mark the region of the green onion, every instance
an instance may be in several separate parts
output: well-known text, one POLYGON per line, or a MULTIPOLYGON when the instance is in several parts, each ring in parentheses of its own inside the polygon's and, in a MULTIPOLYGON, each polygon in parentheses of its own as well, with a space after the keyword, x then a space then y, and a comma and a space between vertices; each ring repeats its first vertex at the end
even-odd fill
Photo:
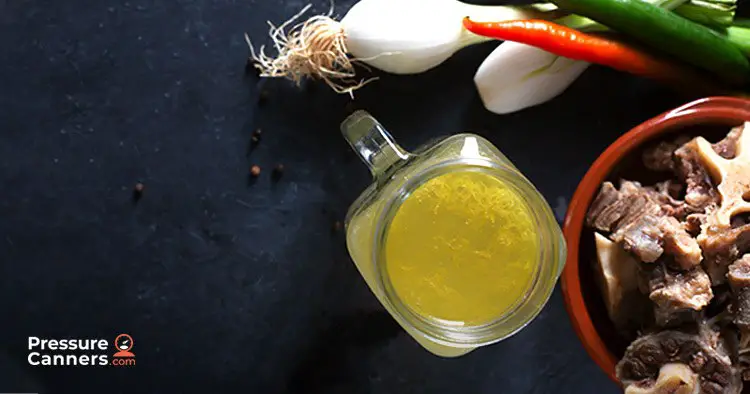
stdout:
MULTIPOLYGON (((674 12, 688 19, 700 24, 715 28, 723 28, 732 25, 733 20, 736 8, 736 0, 641 0, 647 3, 669 10, 674 10, 674 12)), ((578 15, 572 14, 555 20, 556 23, 579 30, 589 32, 598 32, 610 30, 607 27, 588 18, 578 15)))
POLYGON ((736 0, 691 0, 690 2, 675 9, 674 12, 686 18, 698 23, 711 27, 726 27, 731 25, 733 21, 736 8, 736 0))
MULTIPOLYGON (((572 14, 555 20, 556 23, 578 30, 589 32, 601 32, 610 30, 609 28, 595 21, 580 15, 572 14)), ((642 0, 644 1, 657 6, 670 10, 672 10, 688 2, 690 0, 642 0)))
POLYGON ((750 57, 750 20, 737 20, 734 24, 725 30, 726 37, 740 49, 746 56, 750 57))
POLYGON ((583 15, 602 23, 616 31, 698 67, 708 70, 730 83, 744 84, 750 80, 750 62, 743 52, 726 38, 705 26, 687 19, 675 13, 641 0, 554 0, 561 8, 579 15, 583 15))

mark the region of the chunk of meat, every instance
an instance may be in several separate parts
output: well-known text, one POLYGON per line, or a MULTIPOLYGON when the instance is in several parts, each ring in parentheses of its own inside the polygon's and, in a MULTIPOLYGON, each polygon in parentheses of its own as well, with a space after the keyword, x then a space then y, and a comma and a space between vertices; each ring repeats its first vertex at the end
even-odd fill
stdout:
POLYGON ((675 171, 681 179, 686 185, 686 189, 685 202, 696 208, 703 209, 711 205, 718 205, 719 201, 719 196, 714 186, 715 186, 709 174, 702 164, 698 150, 697 140, 693 139, 675 151, 676 164, 675 171))
MULTIPOLYGON (((665 194, 676 200, 680 195, 684 188, 684 185, 678 182, 671 180, 660 182, 655 185, 656 188, 660 193, 665 194)), ((680 201, 681 204, 685 202, 680 201)))
MULTIPOLYGON (((644 187, 638 182, 622 181, 619 190, 615 189, 611 182, 605 182, 590 208, 587 217, 587 223, 598 230, 611 232, 610 238, 622 245, 624 249, 634 254, 643 262, 651 263, 655 261, 664 253, 674 256, 674 260, 681 269, 689 269, 699 264, 702 258, 701 250, 694 238, 687 232, 682 224, 671 215, 687 211, 682 208, 685 204, 676 200, 666 193, 660 191, 656 188, 644 187)), ((664 191, 668 190, 667 184, 659 187, 664 191)))
POLYGON ((663 365, 660 369, 656 380, 647 379, 641 382, 637 382, 630 385, 625 389, 625 394, 700 394, 700 386, 699 375, 694 372, 688 365, 680 363, 671 363, 663 365))
POLYGON ((684 269, 689 269, 699 265, 702 259, 702 252, 696 239, 694 238, 686 231, 684 226, 676 219, 670 216, 660 218, 659 228, 663 234, 663 243, 665 252, 669 255, 673 256, 677 264, 684 269))
POLYGON ((666 305, 673 308, 684 309, 689 308, 697 311, 708 305, 713 296, 710 279, 702 268, 698 267, 686 272, 679 272, 673 271, 668 268, 658 268, 654 270, 658 272, 652 279, 651 291, 649 298, 654 302, 661 305, 666 305))
POLYGON ((645 215, 630 225, 612 234, 611 238, 617 242, 621 242, 626 250, 630 251, 640 258, 643 262, 651 263, 656 261, 664 253, 673 257, 677 268, 688 270, 700 264, 703 257, 699 244, 685 229, 683 225, 674 218, 669 216, 661 216, 645 215))
POLYGON ((750 254, 746 254, 729 266, 727 277, 733 294, 733 301, 734 323, 742 332, 750 332, 750 254))
POLYGON ((662 246, 663 240, 663 234, 659 227, 659 218, 649 215, 644 215, 629 225, 612 234, 611 238, 622 245, 625 250, 630 252, 637 256, 641 261, 648 263, 653 263, 663 254, 664 250, 662 246))
POLYGON ((733 321, 740 333, 739 349, 740 359, 740 367, 742 371, 743 380, 750 380, 750 254, 746 254, 729 266, 727 277, 732 291, 733 298, 732 303, 733 321))
POLYGON ((739 126, 732 129, 725 138, 715 144, 712 145, 713 150, 722 157, 726 159, 731 159, 735 157, 737 153, 738 142, 742 132, 745 126, 739 126))
POLYGON ((702 227, 706 222, 706 215, 702 213, 694 213, 687 216, 684 223, 684 226, 687 232, 692 235, 697 237, 701 233, 702 227))
POLYGON ((700 266, 686 272, 678 272, 671 269, 661 262, 651 273, 649 284, 649 297, 654 304, 654 312, 657 325, 662 326, 668 326, 683 323, 686 319, 698 317, 694 312, 699 311, 709 304, 713 296, 710 279, 700 266))
POLYGON ((619 192, 610 181, 602 184, 600 191, 590 206, 587 216, 587 225, 602 231, 615 231, 632 223, 642 216, 649 215, 661 216, 684 213, 689 209, 684 202, 677 200, 670 194, 674 186, 669 182, 662 182, 653 187, 643 187, 639 182, 621 181, 619 192))
POLYGON ((740 368, 742 372, 741 371, 743 381, 750 381, 750 354, 743 354, 739 356, 739 368, 740 368))
POLYGON ((689 214, 699 212, 700 210, 687 204, 683 201, 676 199, 683 186, 672 181, 665 181, 656 184, 654 187, 644 187, 643 189, 653 201, 657 202, 663 210, 664 214, 682 220, 689 214))
POLYGON ((624 214, 613 230, 615 232, 636 222, 642 217, 649 216, 662 216, 663 214, 660 204, 652 198, 648 190, 644 188, 639 184, 635 182, 623 181, 620 187, 620 192, 627 206, 624 214))
POLYGON ((728 269, 729 265, 736 261, 743 254, 750 251, 750 225, 743 225, 736 228, 722 228, 714 226, 705 226, 704 231, 698 236, 697 240, 703 252, 704 259, 703 265, 711 278, 713 284, 716 285, 726 283, 728 269))
POLYGON ((674 154, 677 149, 685 143, 689 141, 690 138, 686 136, 681 136, 673 141, 663 141, 646 149, 643 153, 642 157, 644 165, 649 169, 656 171, 673 171, 675 167, 675 159, 674 154))
POLYGON ((624 207, 616 210, 611 210, 612 205, 621 199, 620 194, 611 182, 604 182, 598 193, 589 207, 589 211, 586 215, 586 224, 598 230, 605 231, 609 231, 623 215, 624 207))
POLYGON ((653 387, 658 379, 663 367, 669 364, 683 364, 689 366, 693 373, 699 375, 701 393, 712 393, 739 394, 743 388, 739 369, 735 368, 727 351, 729 346, 721 344, 723 337, 709 335, 711 330, 698 330, 694 332, 686 330, 666 330, 660 332, 644 335, 634 341, 627 349, 624 356, 616 367, 616 375, 627 391, 630 386, 653 387))
POLYGON ((587 224, 595 229, 603 231, 611 231, 612 227, 617 223, 624 214, 627 207, 621 203, 622 197, 618 191, 611 182, 604 182, 601 187, 599 192, 589 208, 587 215, 587 224), (615 207, 618 202, 620 205, 615 207))
POLYGON ((649 199, 651 203, 656 203, 662 210, 664 215, 673 216, 679 219, 683 219, 688 213, 699 212, 696 208, 690 206, 683 201, 678 200, 677 197, 682 188, 681 185, 670 180, 662 182, 656 183, 653 187, 643 186, 638 182, 622 180, 620 184, 620 192, 627 196, 643 196, 649 199))
POLYGON ((654 324, 660 328, 677 328, 684 325, 693 323, 699 320, 702 316, 701 312, 690 309, 678 309, 667 306, 663 304, 657 304, 653 303, 653 310, 654 324))

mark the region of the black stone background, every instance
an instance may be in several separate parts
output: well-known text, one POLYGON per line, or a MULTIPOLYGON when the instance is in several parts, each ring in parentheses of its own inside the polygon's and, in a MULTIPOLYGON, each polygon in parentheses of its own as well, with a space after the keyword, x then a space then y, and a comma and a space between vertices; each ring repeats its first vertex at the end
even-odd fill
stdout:
MULTIPOLYGON (((619 391, 589 358, 573 332, 558 289, 542 314, 516 337, 454 360, 431 356, 398 328, 375 300, 348 257, 342 232, 332 233, 332 222, 342 221, 348 206, 369 183, 368 172, 340 136, 337 126, 350 109, 348 96, 334 94, 318 83, 301 91, 284 81, 261 81, 243 74, 247 55, 244 31, 262 43, 267 31, 265 20, 281 22, 306 4, 290 0, 0 0, 0 377, 0 392, 83 393, 615 393, 619 391), (27 363, 27 337, 112 339, 122 331, 134 336, 136 367, 30 367, 27 363), (278 162, 287 166, 281 181, 272 183, 269 170, 278 162), (138 180, 147 185, 142 199, 134 205, 131 190, 138 180), (263 129, 262 143, 248 155, 252 130, 263 129), (264 170, 257 182, 248 182, 248 167, 258 163, 264 170), (261 88, 270 93, 264 107, 256 105, 261 88)), ((652 83, 598 67, 591 68, 565 94, 550 103, 512 115, 496 116, 484 110, 471 82, 475 69, 496 44, 485 44, 463 50, 439 68, 418 76, 386 76, 356 94, 356 106, 372 112, 408 150, 436 136, 471 130, 492 140, 537 186, 560 215, 588 165, 619 133, 685 100, 652 83)), ((314 0, 315 12, 327 11, 327 1, 314 0)), ((354 1, 348 0, 336 4, 341 15, 354 1)))

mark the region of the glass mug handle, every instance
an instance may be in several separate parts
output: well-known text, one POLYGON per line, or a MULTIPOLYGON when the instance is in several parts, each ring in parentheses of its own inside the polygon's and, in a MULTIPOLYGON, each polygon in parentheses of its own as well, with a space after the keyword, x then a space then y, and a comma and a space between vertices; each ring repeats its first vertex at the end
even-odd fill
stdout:
POLYGON ((383 175, 395 164, 410 158, 410 154, 398 145, 384 127, 366 111, 358 110, 346 118, 341 124, 341 130, 344 137, 352 148, 369 168, 374 178, 378 178, 383 175))

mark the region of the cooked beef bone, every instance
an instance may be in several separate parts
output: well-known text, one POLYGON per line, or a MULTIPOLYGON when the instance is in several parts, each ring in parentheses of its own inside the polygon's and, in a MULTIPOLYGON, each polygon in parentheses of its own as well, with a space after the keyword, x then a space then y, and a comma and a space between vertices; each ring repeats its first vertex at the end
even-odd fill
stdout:
POLYGON ((597 252, 597 259, 594 265, 594 270, 597 276, 597 283, 601 291, 610 317, 618 331, 626 335, 642 327, 645 322, 643 317, 647 315, 651 303, 638 289, 639 262, 619 245, 598 233, 595 233, 595 241, 597 252))
POLYGON ((649 297, 654 304, 654 312, 656 324, 661 327, 677 325, 696 319, 699 315, 696 311, 700 311, 711 302, 713 295, 710 279, 701 267, 696 267, 690 271, 684 272, 675 271, 669 268, 663 263, 659 263, 651 273, 649 284, 649 297))
MULTIPOLYGON (((619 192, 610 182, 605 182, 590 208, 587 217, 587 223, 598 230, 612 232, 609 238, 622 245, 624 249, 632 253, 644 262, 651 263, 655 261, 665 252, 673 257, 680 268, 687 270, 699 264, 702 258, 701 250, 696 241, 672 215, 687 212, 684 208, 685 204, 656 189, 642 186, 638 182, 622 181, 619 192)), ((660 186, 665 190, 668 186, 660 186)))
POLYGON ((702 209, 712 205, 718 205, 719 201, 719 196, 714 187, 713 182, 709 174, 703 166, 698 151, 698 145, 695 139, 681 146, 675 153, 676 163, 675 169, 677 174, 686 185, 685 202, 694 207, 702 209))
POLYGON ((723 227, 731 227, 731 218, 739 214, 750 212, 750 203, 744 199, 750 192, 750 146, 750 121, 740 130, 734 131, 726 138, 731 141, 733 133, 739 135, 736 141, 736 155, 729 160, 716 153, 714 146, 700 136, 690 142, 695 145, 697 154, 702 166, 710 174, 717 185, 716 190, 719 197, 717 208, 708 210, 707 225, 723 227), (748 128, 748 133, 743 132, 744 128, 748 128))
MULTIPOLYGON (((651 170, 660 171, 675 171, 687 185, 685 201, 695 208, 702 209, 712 204, 718 204, 719 197, 714 188, 714 183, 701 160, 696 140, 690 140, 686 137, 682 136, 673 142, 662 142, 644 151, 643 156, 644 165, 651 170)), ((742 126, 733 129, 724 139, 710 146, 718 155, 726 159, 734 158, 737 151, 738 141, 742 131, 742 126)))
POLYGON ((637 339, 628 347, 622 360, 617 364, 616 371, 617 376, 627 391, 630 386, 643 387, 651 387, 655 386, 663 367, 670 364, 685 364, 700 377, 700 393, 724 394, 739 394, 743 388, 739 370, 733 366, 730 356, 727 352, 728 346, 723 344, 723 338, 717 335, 710 335, 713 331, 709 329, 688 331, 668 330, 645 335, 637 339))
POLYGON ((714 285, 725 283, 729 265, 739 258, 743 254, 750 251, 750 225, 744 225, 736 228, 721 228, 714 226, 704 226, 704 230, 698 238, 698 242, 702 249, 704 258, 703 265, 705 269, 708 273, 714 285))
MULTIPOLYGON (((712 174, 712 180, 719 184, 715 188, 718 199, 706 206, 705 216, 700 217, 701 233, 696 237, 705 257, 703 264, 715 285, 725 283, 728 266, 750 249, 750 227, 742 216, 750 211, 750 202, 744 200, 750 193, 750 131, 750 122, 740 127, 733 129, 725 139, 716 144, 711 144, 702 137, 698 137, 682 147, 678 152, 684 148, 691 153, 704 172, 712 174)), ((695 227, 694 223, 688 227, 695 227)))
MULTIPOLYGON (((715 187, 715 183, 706 167, 705 154, 701 154, 701 140, 706 141, 699 137, 686 143, 674 151, 675 165, 672 167, 687 187, 686 191, 685 202, 694 207, 702 209, 714 205, 719 205, 720 197, 715 187)), ((738 143, 743 127, 738 127, 731 130, 729 134, 722 140, 709 146, 716 154, 725 159, 731 159, 735 157, 738 149, 738 143)))
POLYGON ((651 379, 647 379, 641 382, 637 382, 630 385, 624 390, 625 394, 700 394, 700 386, 699 375, 694 372, 688 365, 680 363, 670 363, 662 366, 659 371, 658 377, 655 381, 651 379))

